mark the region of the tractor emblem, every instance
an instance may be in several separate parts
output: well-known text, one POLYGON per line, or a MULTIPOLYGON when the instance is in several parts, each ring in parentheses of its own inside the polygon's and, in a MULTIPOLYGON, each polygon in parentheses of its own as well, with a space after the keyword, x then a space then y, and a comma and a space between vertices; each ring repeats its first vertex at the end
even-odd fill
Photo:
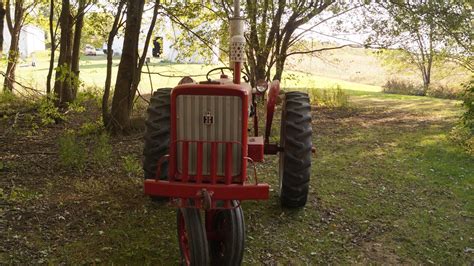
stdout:
POLYGON ((214 124, 214 116, 208 111, 203 117, 203 123, 206 125, 210 126, 210 125, 214 124))

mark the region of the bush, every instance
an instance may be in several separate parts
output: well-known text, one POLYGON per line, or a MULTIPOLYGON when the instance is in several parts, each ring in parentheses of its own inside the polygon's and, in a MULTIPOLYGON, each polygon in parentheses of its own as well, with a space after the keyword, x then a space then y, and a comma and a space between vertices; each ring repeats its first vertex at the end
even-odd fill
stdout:
POLYGON ((342 90, 338 85, 336 88, 330 89, 313 89, 309 91, 310 98, 312 103, 319 106, 332 107, 347 107, 348 105, 349 95, 342 90))
POLYGON ((427 96, 434 97, 434 98, 451 99, 459 99, 461 96, 461 92, 457 89, 451 87, 440 85, 438 86, 430 86, 429 90, 427 92, 427 96))
POLYGON ((383 92, 386 93, 393 94, 414 95, 420 96, 424 95, 424 91, 422 86, 415 85, 414 83, 408 81, 391 79, 386 82, 386 83, 383 87, 383 92))
POLYGON ((81 172, 85 170, 86 164, 87 153, 86 149, 86 145, 78 139, 75 133, 71 131, 67 132, 59 138, 59 157, 61 165, 81 172))
POLYGON ((463 107, 466 109, 462 116, 458 125, 453 128, 449 135, 450 140, 462 147, 470 154, 474 156, 474 85, 474 79, 471 78, 469 82, 463 85, 465 89, 462 97, 463 101, 463 107))
POLYGON ((471 130, 466 127, 461 123, 460 123, 452 129, 449 135, 449 139, 454 143, 462 147, 466 150, 466 152, 474 156, 474 135, 471 130))
POLYGON ((462 117, 462 124, 467 128, 470 130, 471 134, 474 134, 474 78, 470 78, 472 79, 467 83, 463 85, 465 89, 462 97, 463 103, 463 107, 465 108, 465 112, 462 117))
POLYGON ((46 97, 44 97, 40 100, 38 110, 42 125, 46 126, 52 124, 65 120, 65 116, 54 104, 54 100, 46 97))

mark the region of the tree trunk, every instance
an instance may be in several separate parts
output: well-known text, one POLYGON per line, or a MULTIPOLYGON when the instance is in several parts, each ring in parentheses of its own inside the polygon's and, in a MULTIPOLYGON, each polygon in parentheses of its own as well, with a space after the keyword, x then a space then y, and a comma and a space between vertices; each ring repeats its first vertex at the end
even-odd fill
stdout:
POLYGON ((132 87, 136 75, 141 75, 137 73, 138 57, 138 46, 141 22, 144 4, 144 0, 127 0, 128 6, 127 19, 124 38, 124 42, 121 59, 118 70, 114 93, 112 103, 110 124, 107 127, 114 133, 126 133, 130 128, 130 118, 135 92, 132 87))
POLYGON ((141 80, 141 71, 146 59, 147 52, 153 31, 154 27, 156 23, 159 7, 159 3, 157 0, 154 7, 153 14, 147 34, 143 50, 142 55, 139 59, 139 60, 136 72, 137 73, 134 77, 134 79, 132 85, 132 93, 134 96, 138 89, 138 86, 141 80))
POLYGON ((56 71, 56 75, 54 88, 54 92, 58 99, 57 104, 59 106, 63 106, 70 103, 74 100, 74 95, 72 89, 72 72, 71 68, 72 56, 72 40, 72 16, 70 12, 70 5, 69 0, 62 0, 62 9, 59 22, 61 30, 60 45, 58 64, 58 68, 56 71))
POLYGON ((114 39, 117 33, 124 15, 122 12, 125 2, 125 0, 121 0, 117 8, 117 13, 114 19, 114 22, 108 36, 107 45, 107 60, 106 77, 104 89, 104 94, 102 98, 102 115, 104 126, 109 125, 110 121, 110 116, 109 111, 108 104, 110 93, 112 73, 113 57, 113 45, 114 39))
POLYGON ((16 25, 11 33, 11 39, 9 51, 8 56, 8 60, 7 69, 5 74, 4 85, 4 91, 8 91, 12 92, 14 88, 15 74, 16 66, 18 61, 19 55, 19 38, 21 30, 21 29, 20 25, 16 25))
MULTIPOLYGON (((84 13, 86 4, 85 0, 81 0, 79 3, 78 13, 76 19, 75 29, 74 34, 72 50, 72 63, 71 68, 74 80, 79 81, 79 73, 80 49, 82 30, 84 22, 84 13)), ((79 85, 79 82, 75 82, 72 85, 72 90, 73 98, 76 97, 79 85)))
POLYGON ((286 56, 280 55, 279 55, 276 61, 275 68, 275 74, 273 78, 273 80, 277 80, 281 81, 285 63, 286 59, 286 56))
POLYGON ((56 34, 54 30, 54 0, 51 0, 50 3, 49 25, 50 36, 51 42, 51 52, 50 56, 49 67, 47 76, 46 89, 47 95, 49 96, 51 92, 51 83, 52 75, 54 67, 55 54, 56 46, 56 34))
POLYGON ((3 54, 3 46, 4 38, 3 34, 4 26, 4 20, 6 12, 3 1, 0 1, 0 58, 3 54))
POLYGON ((4 91, 13 91, 14 87, 15 75, 16 66, 18 61, 19 55, 19 39, 21 31, 25 17, 25 10, 23 7, 23 1, 15 1, 14 19, 12 23, 12 20, 10 8, 10 3, 8 0, 5 11, 5 15, 7 20, 8 27, 11 37, 8 59, 7 69, 5 74, 4 85, 4 91))

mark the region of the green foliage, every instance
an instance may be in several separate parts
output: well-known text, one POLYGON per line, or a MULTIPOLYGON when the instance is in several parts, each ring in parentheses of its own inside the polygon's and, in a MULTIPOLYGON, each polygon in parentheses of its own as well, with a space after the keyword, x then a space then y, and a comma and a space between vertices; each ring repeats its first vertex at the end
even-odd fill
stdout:
POLYGON ((135 158, 134 156, 128 155, 126 156, 122 156, 123 162, 122 166, 126 173, 130 176, 136 176, 141 174, 142 170, 140 161, 135 158))
MULTIPOLYGON (((114 18, 110 11, 104 8, 104 12, 92 12, 85 14, 82 41, 83 44, 90 44, 95 47, 102 48, 103 44, 107 42, 107 39, 110 28, 113 23, 114 18)), ((100 4, 98 8, 101 8, 100 4)))
POLYGON ((29 106, 31 106, 32 102, 30 100, 23 97, 20 97, 16 95, 8 90, 4 91, 0 91, 0 110, 7 111, 5 110, 14 109, 20 109, 29 106))
POLYGON ((463 107, 465 108, 465 112, 462 117, 462 122, 464 126, 470 130, 471 134, 474 134, 474 78, 471 78, 471 80, 465 84, 464 83, 465 91, 463 97, 463 107))
POLYGON ((59 156, 60 162, 62 166, 76 170, 80 172, 84 171, 86 167, 86 162, 87 156, 86 145, 81 141, 77 138, 76 134, 72 131, 68 131, 63 135, 59 138, 59 156))
POLYGON ((462 147, 470 154, 474 156, 474 85, 474 77, 470 81, 464 84, 465 90, 463 97, 463 106, 465 110, 463 114, 459 123, 450 131, 449 139, 456 144, 462 147))
POLYGON ((35 192, 23 187, 14 186, 11 190, 10 193, 6 193, 3 189, 0 189, 0 199, 2 199, 8 202, 13 203, 24 203, 33 200, 37 199, 41 196, 39 193, 35 192))
POLYGON ((65 64, 64 65, 58 66, 55 68, 56 74, 57 75, 56 80, 58 80, 62 82, 66 81, 73 87, 79 88, 83 83, 75 73, 65 64))
POLYGON ((416 85, 411 82, 402 80, 391 79, 386 82, 386 83, 383 87, 383 92, 386 93, 394 94, 413 95, 424 95, 422 86, 420 86, 416 85))
POLYGON ((2 106, 2 107, 6 104, 8 104, 17 100, 18 100, 18 97, 13 93, 8 90, 2 90, 4 91, 0 92, 0 106, 2 106))
POLYGON ((78 134, 82 136, 93 135, 97 134, 103 131, 104 130, 102 121, 98 120, 100 121, 92 122, 86 122, 82 124, 79 130, 78 134))
POLYGON ((364 15, 366 23, 363 27, 371 26, 372 30, 370 37, 366 41, 368 45, 373 45, 396 49, 396 51, 381 51, 383 56, 389 58, 391 62, 389 66, 400 69, 403 65, 417 71, 426 91, 431 83, 433 66, 440 63, 445 63, 449 59, 468 69, 473 69, 470 62, 472 36, 471 35, 471 8, 463 1, 416 1, 412 2, 406 1, 376 1, 369 4, 367 9, 369 13, 364 15))
POLYGON ((47 125, 53 124, 59 121, 65 120, 65 116, 54 104, 54 100, 47 97, 44 97, 39 101, 38 114, 41 120, 42 125, 46 126, 47 125))
POLYGON ((341 107, 347 107, 348 105, 349 95, 338 86, 334 87, 336 88, 330 89, 313 89, 309 90, 310 99, 313 104, 320 106, 336 108, 341 107))
POLYGON ((474 135, 469 128, 468 128, 461 122, 452 129, 448 137, 450 141, 459 146, 464 148, 467 153, 473 155, 474 157, 474 135))
POLYGON ((103 133, 99 135, 98 139, 96 141, 94 148, 93 156, 93 160, 101 166, 103 167, 109 165, 111 161, 112 157, 112 146, 111 146, 109 141, 109 137, 107 133, 103 132, 103 133))

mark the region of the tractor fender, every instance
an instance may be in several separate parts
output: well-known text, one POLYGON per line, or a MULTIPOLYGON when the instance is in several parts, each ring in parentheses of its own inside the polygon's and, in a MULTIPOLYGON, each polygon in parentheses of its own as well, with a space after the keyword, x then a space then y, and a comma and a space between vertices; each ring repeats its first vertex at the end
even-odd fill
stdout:
POLYGON ((275 109, 279 95, 280 89, 280 82, 279 80, 275 80, 270 83, 269 87, 268 98, 266 102, 266 116, 265 137, 265 143, 269 143, 269 139, 271 132, 271 128, 275 109))

